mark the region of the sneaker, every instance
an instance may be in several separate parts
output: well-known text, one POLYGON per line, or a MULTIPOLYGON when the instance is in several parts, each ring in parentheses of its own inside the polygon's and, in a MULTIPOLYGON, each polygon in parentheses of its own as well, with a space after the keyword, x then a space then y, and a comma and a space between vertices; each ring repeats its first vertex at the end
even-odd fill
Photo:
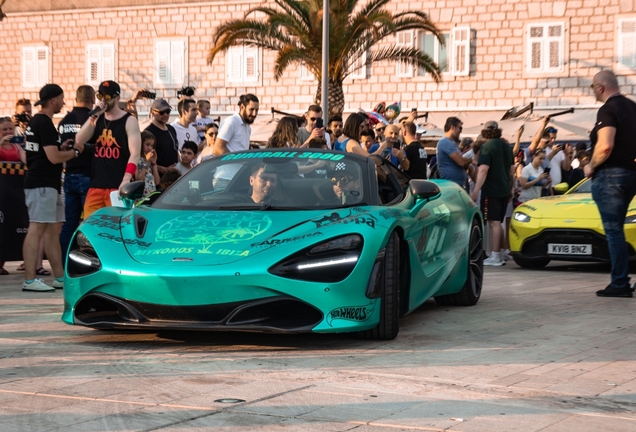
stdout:
POLYGON ((510 250, 508 249, 503 249, 501 252, 501 257, 502 257, 504 261, 512 260, 513 259, 511 255, 510 254, 510 250))
POLYGON ((501 266, 505 265, 505 261, 498 256, 493 253, 492 252, 491 256, 484 260, 483 265, 486 266, 501 266))
POLYGON ((55 278, 52 284, 52 287, 56 289, 63 289, 64 287, 64 283, 63 281, 59 281, 56 279, 55 278))
POLYGON ((28 291, 45 292, 54 291, 56 289, 44 283, 43 279, 36 278, 30 284, 24 281, 22 287, 22 291, 28 291))
POLYGON ((631 287, 627 286, 620 288, 613 287, 610 283, 605 289, 597 291, 595 295, 602 297, 620 297, 629 298, 633 297, 633 293, 631 287))

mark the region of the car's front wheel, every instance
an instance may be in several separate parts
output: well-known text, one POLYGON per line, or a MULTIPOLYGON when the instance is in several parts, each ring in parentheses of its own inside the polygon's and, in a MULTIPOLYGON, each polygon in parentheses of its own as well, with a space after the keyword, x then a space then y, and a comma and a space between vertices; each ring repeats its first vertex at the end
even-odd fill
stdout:
POLYGON ((399 266, 400 260, 399 254, 400 252, 399 238, 396 232, 392 232, 385 249, 385 255, 383 265, 382 288, 380 320, 378 324, 375 328, 363 332, 363 337, 367 339, 384 340, 390 340, 395 338, 399 331, 399 292, 400 270, 399 266))
POLYGON ((481 225, 478 220, 474 220, 471 227, 468 249, 468 259, 467 278, 462 288, 458 293, 435 297, 436 304, 443 305, 472 306, 478 302, 482 291, 483 281, 483 263, 484 259, 483 244, 483 234, 481 225))
POLYGON ((537 269, 544 268, 550 261, 550 259, 529 259, 516 256, 513 256, 513 259, 517 265, 524 268, 537 269))

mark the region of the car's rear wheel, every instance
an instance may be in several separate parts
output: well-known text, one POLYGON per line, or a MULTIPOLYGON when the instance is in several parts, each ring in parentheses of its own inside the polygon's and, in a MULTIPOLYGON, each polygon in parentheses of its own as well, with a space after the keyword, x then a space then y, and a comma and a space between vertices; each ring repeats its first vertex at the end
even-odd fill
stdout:
POLYGON ((384 340, 390 340, 395 338, 399 331, 399 292, 400 270, 399 265, 400 261, 399 252, 400 254, 399 238, 396 232, 392 232, 385 249, 385 255, 383 265, 382 288, 380 320, 377 326, 373 329, 362 332, 363 337, 367 339, 384 340))
POLYGON ((525 268, 536 269, 544 268, 550 261, 550 259, 532 259, 522 258, 517 256, 513 256, 515 263, 521 267, 525 268))
POLYGON ((483 263, 484 259, 483 244, 483 234, 481 225, 478 220, 474 220, 471 227, 468 249, 468 255, 467 278, 462 288, 459 293, 435 297, 436 304, 444 305, 471 306, 478 302, 482 291, 483 281, 483 263))

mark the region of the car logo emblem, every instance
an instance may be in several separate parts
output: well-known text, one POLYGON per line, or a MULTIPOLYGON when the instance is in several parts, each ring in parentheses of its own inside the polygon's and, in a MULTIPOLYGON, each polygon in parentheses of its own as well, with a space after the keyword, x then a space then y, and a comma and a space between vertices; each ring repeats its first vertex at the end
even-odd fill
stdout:
POLYGON ((576 222, 576 220, 564 220, 565 223, 572 223, 576 222))

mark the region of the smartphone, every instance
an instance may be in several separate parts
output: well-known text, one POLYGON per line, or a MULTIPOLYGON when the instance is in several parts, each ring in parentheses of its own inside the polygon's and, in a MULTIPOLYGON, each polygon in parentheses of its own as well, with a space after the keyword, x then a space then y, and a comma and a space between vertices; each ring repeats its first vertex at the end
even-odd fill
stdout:
POLYGON ((393 142, 393 147, 394 149, 398 149, 398 151, 401 147, 401 143, 402 144, 399 140, 394 143, 393 142))
POLYGON ((73 141, 72 139, 68 144, 68 148, 70 149, 74 147, 75 143, 74 139, 73 141))
POLYGON ((385 158, 391 154, 391 150, 389 148, 385 148, 382 153, 382 157, 385 158))
POLYGON ((324 123, 323 118, 318 118, 315 123, 315 128, 316 128, 320 129, 324 127, 324 123))
POLYGON ((25 137, 20 135, 16 135, 12 137, 9 142, 11 143, 18 144, 22 144, 24 143, 24 139, 25 137))
POLYGON ((551 167, 548 167, 544 168, 544 173, 549 174, 551 169, 551 167))

